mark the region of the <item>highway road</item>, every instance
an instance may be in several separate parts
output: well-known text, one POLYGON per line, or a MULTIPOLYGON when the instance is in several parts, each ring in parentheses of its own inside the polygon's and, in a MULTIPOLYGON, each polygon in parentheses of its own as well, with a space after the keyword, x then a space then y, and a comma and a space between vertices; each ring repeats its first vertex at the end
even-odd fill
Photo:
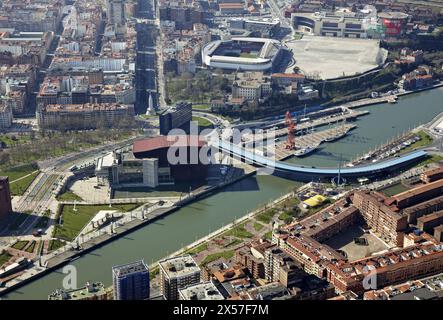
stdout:
POLYGON ((102 154, 125 146, 132 143, 136 139, 141 137, 127 139, 117 143, 112 143, 94 148, 84 151, 74 153, 60 157, 39 162, 41 172, 21 198, 18 203, 15 209, 16 212, 26 212, 30 213, 27 218, 23 220, 17 230, 12 233, 6 228, 0 231, 0 236, 5 237, 11 236, 28 235, 32 232, 35 225, 38 220, 42 215, 51 205, 54 200, 54 191, 62 181, 66 177, 71 173, 69 169, 72 165, 82 163, 88 162, 93 160, 102 154))
POLYGON ((192 114, 194 116, 195 116, 203 118, 209 121, 213 124, 218 127, 222 126, 222 127, 226 128, 230 127, 230 122, 222 117, 209 113, 198 111, 194 111, 193 109, 192 114))
POLYGON ((160 31, 160 35, 157 39, 157 44, 156 48, 157 56, 157 77, 158 95, 159 93, 158 99, 159 107, 161 108, 165 108, 167 107, 166 98, 166 81, 164 73, 163 62, 163 46, 162 46, 164 39, 163 32, 160 31))

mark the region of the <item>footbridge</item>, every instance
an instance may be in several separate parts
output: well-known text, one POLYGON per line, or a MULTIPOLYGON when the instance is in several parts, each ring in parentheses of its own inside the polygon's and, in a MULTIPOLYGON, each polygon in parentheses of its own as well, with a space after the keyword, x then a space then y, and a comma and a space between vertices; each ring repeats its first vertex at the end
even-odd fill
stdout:
POLYGON ((375 163, 371 163, 364 165, 352 167, 332 168, 321 168, 306 166, 275 160, 247 150, 244 148, 227 141, 221 140, 211 142, 212 147, 243 161, 258 166, 274 170, 281 173, 286 173, 299 178, 309 179, 320 178, 333 178, 338 176, 350 178, 367 177, 389 174, 407 166, 417 162, 428 155, 426 151, 422 150, 418 150, 375 163))

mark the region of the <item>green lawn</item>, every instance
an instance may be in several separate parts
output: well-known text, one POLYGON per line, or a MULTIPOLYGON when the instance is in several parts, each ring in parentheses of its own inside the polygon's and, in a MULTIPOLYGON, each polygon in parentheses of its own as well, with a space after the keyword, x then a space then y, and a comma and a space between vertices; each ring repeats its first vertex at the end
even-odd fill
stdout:
POLYGON ((242 241, 244 240, 241 240, 236 238, 232 240, 232 241, 222 247, 227 248, 232 247, 237 245, 244 242, 242 241))
POLYGON ((289 219, 289 218, 293 218, 293 213, 292 215, 291 211, 285 211, 279 215, 278 219, 283 221, 289 219))
POLYGON ((48 250, 49 252, 52 251, 56 250, 61 247, 65 245, 65 242, 62 241, 58 239, 53 239, 49 241, 48 250))
POLYGON ((384 188, 379 191, 381 191, 387 196, 392 196, 407 190, 409 189, 406 187, 401 183, 397 183, 385 188, 384 188))
POLYGON ((420 137, 421 139, 418 141, 403 149, 402 152, 407 152, 417 148, 424 147, 432 143, 433 139, 427 134, 423 131, 419 131, 416 135, 420 137))
POLYGON ((66 191, 58 196, 57 195, 57 200, 60 201, 83 201, 83 199, 79 196, 77 195, 73 192, 69 190, 66 191))
POLYGON ((38 166, 35 164, 27 164, 29 165, 25 165, 13 168, 0 171, 0 176, 8 176, 10 182, 23 177, 37 170, 38 170, 38 166))
POLYGON ((272 231, 270 231, 264 234, 264 239, 269 240, 269 242, 272 238, 272 231))
POLYGON ((261 230, 263 227, 263 225, 257 222, 254 222, 253 226, 254 228, 257 232, 261 230))
POLYGON ((266 224, 269 224, 271 221, 276 212, 275 209, 270 209, 266 211, 265 212, 258 215, 257 216, 256 218, 257 220, 266 224))
POLYGON ((443 157, 438 155, 433 155, 429 157, 428 157, 417 164, 415 167, 418 167, 428 165, 432 163, 439 162, 443 160, 443 157))
POLYGON ((99 211, 104 210, 116 210, 120 211, 125 212, 131 211, 140 206, 140 204, 120 204, 118 205, 113 205, 111 209, 108 205, 77 205, 76 208, 77 211, 73 211, 74 207, 73 205, 67 205, 63 206, 62 214, 62 225, 56 225, 54 231, 53 237, 69 241, 72 241, 86 225, 99 211))
POLYGON ((12 183, 10 183, 10 188, 12 196, 13 195, 23 195, 24 193, 29 187, 35 179, 39 174, 41 172, 37 171, 26 177, 22 179, 12 183))
POLYGON ((29 142, 31 140, 29 135, 0 135, 0 142, 1 142, 5 143, 7 147, 12 147, 10 146, 18 145, 29 142))
POLYGON ((71 152, 80 151, 94 146, 101 145, 106 142, 119 141, 129 138, 139 132, 139 128, 135 129, 122 129, 122 126, 118 125, 113 128, 106 128, 90 131, 50 132, 43 132, 36 134, 35 139, 27 143, 15 145, 3 150, 7 156, 3 158, 2 164, 0 165, 1 171, 7 171, 11 167, 17 164, 22 164, 27 165, 30 163, 40 160, 63 155, 71 152))
POLYGON ((5 253, 0 254, 0 267, 4 265, 3 264, 7 263, 12 256, 7 252, 3 252, 5 253))
POLYGON ((19 250, 23 250, 23 248, 30 242, 28 241, 25 240, 21 241, 17 241, 13 246, 12 244, 12 248, 19 250))
POLYGON ((208 110, 212 107, 208 104, 193 104, 192 107, 194 109, 201 109, 208 110))
POLYGON ((207 250, 208 246, 207 242, 203 243, 194 248, 193 248, 186 252, 192 255, 195 255, 203 251, 207 250))
POLYGON ((243 224, 242 224, 231 229, 224 233, 225 236, 234 236, 240 238, 252 238, 253 236, 253 234, 252 234, 245 229, 245 225, 243 224))
POLYGON ((219 259, 223 258, 227 260, 233 257, 235 253, 235 251, 233 250, 229 250, 227 251, 219 252, 206 256, 204 260, 201 263, 202 266, 204 266, 210 263, 219 259))
POLYGON ((212 127, 213 125, 210 121, 206 119, 201 117, 197 117, 193 116, 192 119, 192 121, 197 121, 199 127, 212 127))
POLYGON ((33 240, 31 244, 26 250, 26 252, 31 253, 33 253, 37 242, 34 240, 33 240))

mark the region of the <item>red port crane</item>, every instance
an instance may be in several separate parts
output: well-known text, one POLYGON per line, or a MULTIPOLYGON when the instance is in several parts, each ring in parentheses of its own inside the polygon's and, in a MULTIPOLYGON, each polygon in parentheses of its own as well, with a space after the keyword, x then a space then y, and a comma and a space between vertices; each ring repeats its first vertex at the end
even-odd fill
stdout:
POLYGON ((287 127, 288 131, 287 139, 285 148, 291 150, 295 149, 295 140, 294 135, 296 127, 296 125, 292 118, 291 113, 288 111, 287 110, 285 117, 285 123, 287 127))

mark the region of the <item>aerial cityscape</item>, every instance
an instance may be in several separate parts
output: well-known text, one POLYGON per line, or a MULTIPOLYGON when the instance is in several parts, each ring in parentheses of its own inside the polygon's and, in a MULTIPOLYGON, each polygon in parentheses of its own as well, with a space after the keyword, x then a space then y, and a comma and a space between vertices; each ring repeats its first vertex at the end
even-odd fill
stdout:
MULTIPOLYGON (((212 300, 236 303, 251 301, 297 300, 443 300, 443 0, 0 0, 0 300, 212 300)), ((266 305, 244 305, 236 314, 263 315, 269 312, 266 305)), ((215 309, 176 309, 177 314, 206 316, 215 309)))

